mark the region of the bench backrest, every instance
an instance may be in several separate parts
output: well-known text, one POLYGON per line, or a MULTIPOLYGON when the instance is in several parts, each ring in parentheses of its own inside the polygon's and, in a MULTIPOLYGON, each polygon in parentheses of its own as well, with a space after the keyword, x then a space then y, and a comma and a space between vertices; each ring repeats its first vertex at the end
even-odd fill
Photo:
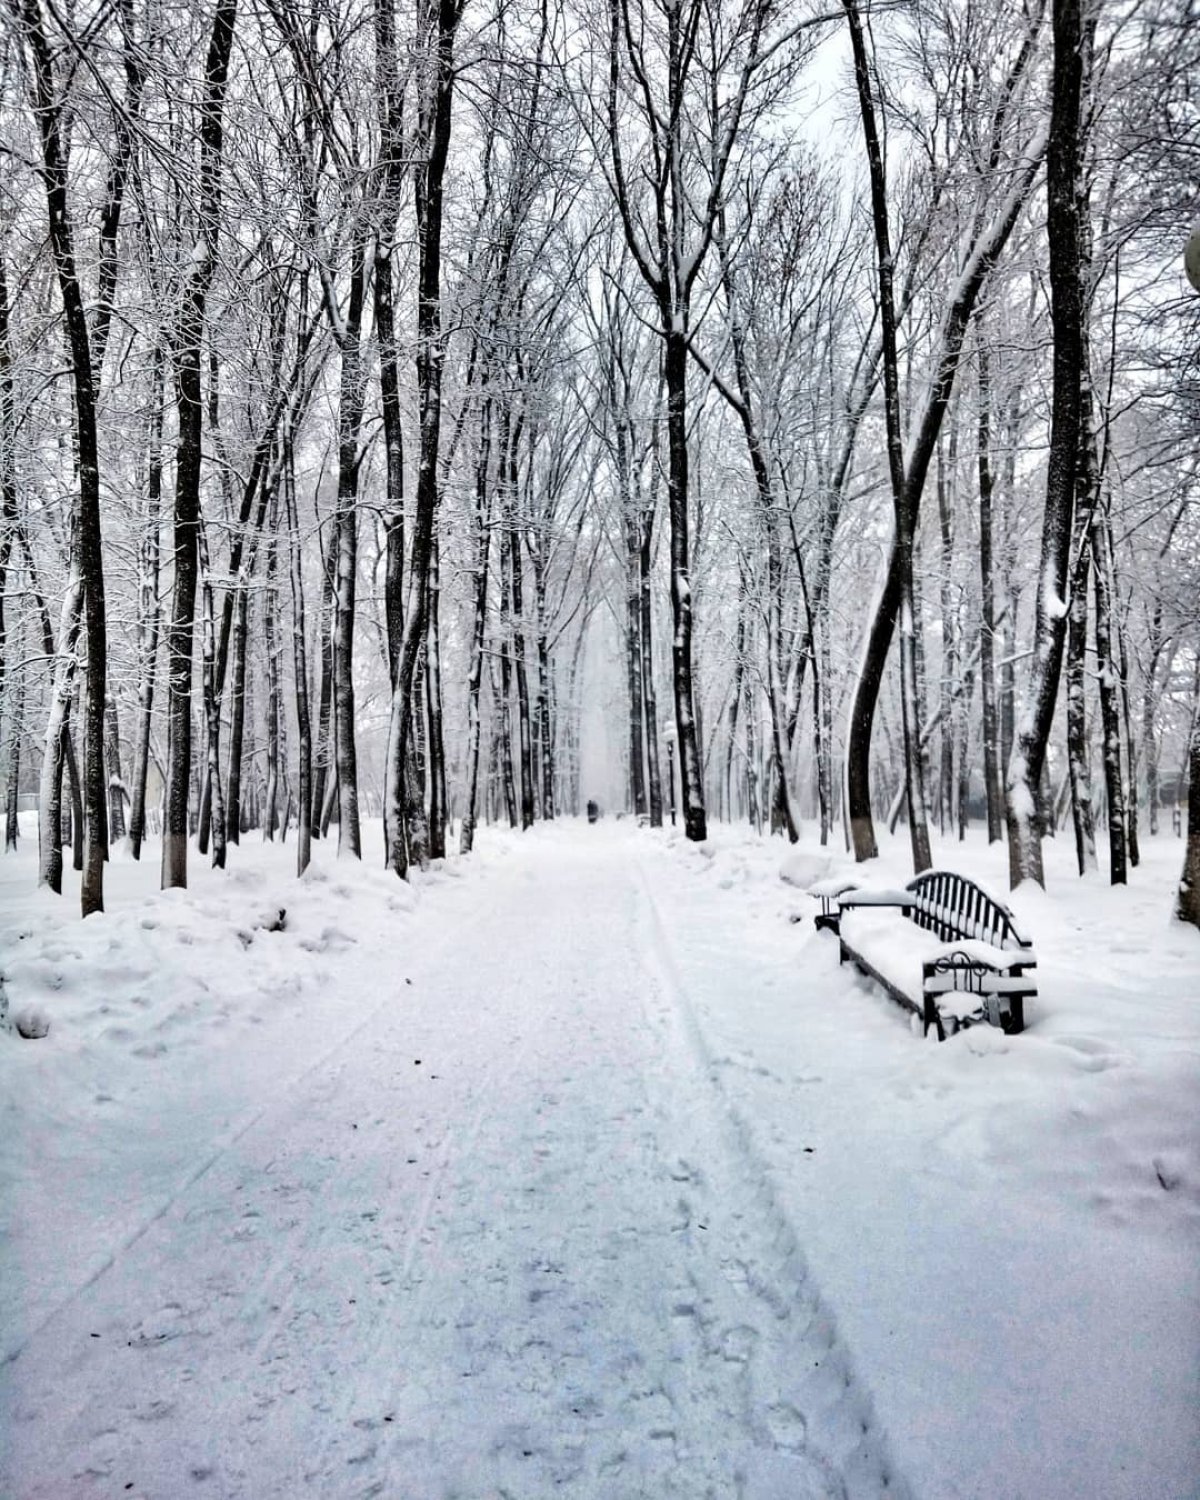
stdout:
POLYGON ((1032 947, 1031 940, 1020 927, 1014 914, 974 882, 956 873, 945 871, 927 871, 910 882, 906 888, 915 895, 913 920, 945 941, 960 939, 978 939, 1002 950, 1017 950, 1032 947))

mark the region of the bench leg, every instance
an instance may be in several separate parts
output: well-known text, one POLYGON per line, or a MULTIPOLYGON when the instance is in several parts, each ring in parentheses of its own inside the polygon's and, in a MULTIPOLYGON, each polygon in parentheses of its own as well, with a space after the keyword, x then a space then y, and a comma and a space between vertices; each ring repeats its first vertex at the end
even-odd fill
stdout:
POLYGON ((924 1021, 923 1036, 927 1038, 931 1026, 936 1029, 938 1042, 942 1042, 946 1040, 946 1035, 942 1020, 934 997, 930 995, 925 995, 924 1000, 923 1023, 924 1021))
POLYGON ((1001 1008, 1001 1029, 1006 1034, 1018 1034, 1024 1030, 1024 996, 1015 995, 1008 998, 1007 1008, 1001 1008))

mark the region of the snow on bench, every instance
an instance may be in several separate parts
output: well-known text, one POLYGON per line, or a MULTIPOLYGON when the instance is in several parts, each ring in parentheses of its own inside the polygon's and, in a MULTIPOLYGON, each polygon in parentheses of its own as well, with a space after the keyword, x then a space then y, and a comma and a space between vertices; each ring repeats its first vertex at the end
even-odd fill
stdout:
POLYGON ((855 887, 849 883, 837 895, 810 889, 826 905, 837 903, 837 913, 816 922, 839 933, 839 962, 849 959, 881 984, 897 1001, 922 1016, 926 1033, 934 1026, 940 1040, 959 1026, 984 1019, 1012 1034, 1024 1029, 1024 1000, 1036 994, 1036 959, 1030 940, 1011 911, 974 882, 949 871, 928 871, 898 891, 855 887))

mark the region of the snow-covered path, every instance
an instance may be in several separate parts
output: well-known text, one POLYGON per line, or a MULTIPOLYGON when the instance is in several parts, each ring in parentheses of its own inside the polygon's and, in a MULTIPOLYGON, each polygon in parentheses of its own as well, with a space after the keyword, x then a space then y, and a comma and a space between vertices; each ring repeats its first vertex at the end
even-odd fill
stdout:
POLYGON ((420 952, 379 941, 328 961, 333 984, 354 987, 356 1027, 272 1098, 86 1287, 77 1290, 0 1373, 0 1493, 10 1497, 115 1496, 406 1496, 782 1497, 906 1494, 871 1406, 753 1146, 724 1105, 672 955, 672 938, 626 836, 546 843, 506 881, 447 883, 420 952))

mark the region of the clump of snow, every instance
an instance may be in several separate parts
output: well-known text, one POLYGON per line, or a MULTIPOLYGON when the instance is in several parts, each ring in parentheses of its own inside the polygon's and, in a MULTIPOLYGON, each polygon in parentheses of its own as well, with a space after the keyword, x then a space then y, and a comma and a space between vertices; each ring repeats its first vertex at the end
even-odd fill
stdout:
POLYGON ((50 1020, 43 1008, 32 1005, 20 1007, 11 1014, 12 1025, 20 1037, 26 1039, 41 1039, 48 1035, 50 1028, 50 1020))

